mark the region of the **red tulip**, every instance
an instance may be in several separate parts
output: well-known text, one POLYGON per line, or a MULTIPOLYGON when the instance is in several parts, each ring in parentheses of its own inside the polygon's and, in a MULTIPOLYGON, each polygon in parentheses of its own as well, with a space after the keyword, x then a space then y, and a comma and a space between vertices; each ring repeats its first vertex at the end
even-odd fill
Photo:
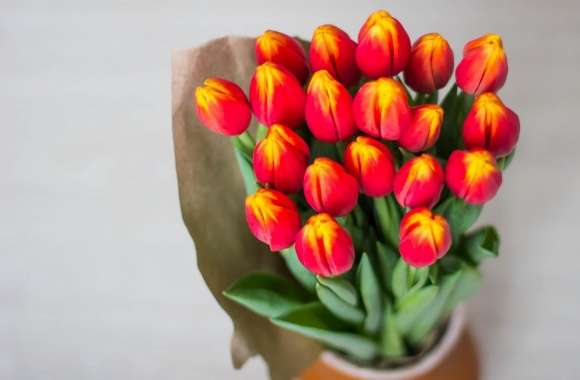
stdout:
POLYGON ((310 64, 313 71, 326 70, 334 77, 348 87, 358 83, 360 76, 360 72, 356 63, 355 55, 356 51, 356 43, 350 38, 346 32, 333 25, 320 25, 314 32, 310 46, 309 57, 310 55, 310 64))
POLYGON ((466 93, 478 95, 484 92, 497 92, 504 84, 507 77, 508 69, 507 57, 504 52, 501 37, 495 34, 488 34, 467 43, 464 48, 463 57, 456 70, 456 77, 457 85, 466 93))
POLYGON ((251 119, 251 110, 247 99, 244 93, 235 83, 219 78, 209 78, 204 81, 203 85, 196 88, 195 93, 195 98, 196 112, 200 121, 204 126, 213 131, 227 136, 238 135, 246 131, 249 126, 251 119))
POLYGON ((251 232, 258 240, 268 245, 272 252, 278 251, 290 247, 295 241, 296 235, 301 227, 299 212, 295 204, 287 195, 272 189, 259 189, 256 193, 247 197, 245 203, 246 219, 251 232))
POLYGON ((320 213, 328 213, 334 216, 340 216, 348 214, 357 204, 358 196, 358 185, 356 179, 345 171, 341 165, 330 159, 322 157, 316 159, 307 169, 304 178, 304 192, 305 198, 309 205, 316 211, 320 213))
POLYGON ((444 217, 434 213, 426 208, 420 208, 409 211, 402 219, 400 226, 400 244, 399 249, 402 257, 408 265, 419 268, 431 265, 446 254, 451 245, 451 235, 449 226, 444 217))
POLYGON ((483 150, 464 151, 458 150, 452 153, 448 160, 446 168, 446 176, 447 184, 451 191, 458 197, 463 199, 466 203, 473 204, 482 204, 493 198, 497 192, 502 182, 502 174, 497 165, 493 156, 489 151, 483 150))
POLYGON ((412 152, 417 152, 427 150, 433 146, 439 137, 444 115, 443 109, 437 105, 433 104, 425 104, 414 108, 412 114, 410 125, 400 137, 398 142, 405 149, 412 152))
POLYGON ((292 73, 300 82, 304 82, 307 78, 309 73, 305 51, 298 41, 291 37, 283 33, 271 30, 267 30, 260 36, 256 39, 255 50, 257 63, 260 64, 267 62, 273 62, 282 66, 292 73))
POLYGON ((354 134, 357 130, 353 120, 352 109, 352 100, 350 95, 343 85, 332 77, 328 71, 321 70, 314 73, 308 86, 305 114, 308 127, 314 136, 319 140, 326 142, 335 142, 346 139, 354 134))
POLYGON ((356 60, 359 67, 364 74, 370 78, 387 77, 395 76, 405 68, 409 59, 411 46, 410 40, 408 34, 398 20, 392 17, 387 11, 380 10, 371 14, 360 29, 358 36, 358 46, 356 52, 356 60))
POLYGON ((473 105, 464 122, 463 133, 463 139, 465 146, 469 149, 480 148, 488 150, 497 157, 510 154, 513 150, 518 140, 520 127, 518 116, 512 110, 505 106, 498 96, 492 93, 483 93, 477 97, 473 105))
POLYGON ((326 277, 337 276, 346 272, 351 269, 355 258, 355 253, 352 239, 346 230, 338 224, 332 216, 322 212, 309 218, 304 226, 299 232, 296 238, 296 243, 295 247, 298 259, 308 270, 315 274, 326 277))
POLYGON ((436 204, 440 197, 445 181, 445 176, 444 172, 436 158, 428 154, 423 154, 406 162, 397 173, 394 182, 394 192, 397 200, 403 207, 412 208, 423 207, 430 208, 436 204))
POLYGON ((347 171, 352 175, 357 178, 361 191, 365 194, 374 197, 380 197, 385 196, 392 191, 395 172, 395 168, 393 158, 388 148, 380 142, 369 137, 359 136, 351 143, 347 147, 344 153, 344 164, 347 171))
POLYGON ((277 123, 284 124, 291 128, 297 128, 304 122, 304 108, 306 97, 301 85, 295 77, 288 71, 275 63, 267 62, 257 67, 255 73, 251 79, 250 88, 250 102, 254 113, 259 121, 267 126, 277 123))
POLYGON ((402 85, 395 80, 387 78, 380 78, 377 80, 368 82, 361 86, 354 99, 353 106, 354 120, 359 129, 365 133, 371 136, 387 140, 398 140, 400 136, 410 124, 411 116, 411 110, 408 103, 407 95, 402 85))
POLYGON ((453 72, 454 60, 453 52, 448 42, 440 34, 434 33, 430 33, 422 36, 415 42, 412 48, 409 61, 404 73, 405 81, 414 91, 421 93, 431 93, 445 86, 449 80, 453 72))

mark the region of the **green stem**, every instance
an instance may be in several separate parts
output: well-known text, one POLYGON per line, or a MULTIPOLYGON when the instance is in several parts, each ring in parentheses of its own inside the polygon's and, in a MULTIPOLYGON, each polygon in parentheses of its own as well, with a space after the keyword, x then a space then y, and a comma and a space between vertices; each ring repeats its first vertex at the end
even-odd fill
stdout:
POLYGON ((399 209, 392 195, 385 197, 379 197, 373 198, 376 214, 380 232, 384 238, 393 248, 397 249, 399 244, 399 234, 400 214, 399 209))

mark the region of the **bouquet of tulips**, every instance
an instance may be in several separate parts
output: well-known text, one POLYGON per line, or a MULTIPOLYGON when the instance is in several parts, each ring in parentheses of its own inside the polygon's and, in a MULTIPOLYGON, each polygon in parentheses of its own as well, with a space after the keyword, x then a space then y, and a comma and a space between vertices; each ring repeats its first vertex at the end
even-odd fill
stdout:
POLYGON ((423 34, 413 45, 400 22, 383 9, 370 15, 359 31, 357 43, 335 25, 320 25, 314 32, 309 46, 283 33, 269 30, 255 40, 257 66, 250 83, 249 97, 235 84, 222 78, 208 78, 195 92, 196 112, 201 123, 212 131, 231 137, 248 195, 244 204, 249 231, 283 259, 296 282, 270 273, 253 273, 233 284, 223 294, 284 328, 310 337, 364 365, 395 366, 423 352, 436 343, 452 310, 480 287, 479 265, 484 259, 498 255, 499 237, 493 225, 471 229, 485 203, 494 197, 502 182, 502 174, 513 156, 519 133, 519 117, 501 101, 496 92, 504 85, 509 67, 500 37, 491 33, 468 42, 455 72, 455 82, 439 103, 439 91, 447 85, 454 71, 454 54, 448 42, 438 33, 423 34), (249 133, 252 113, 259 123, 256 130, 249 133))

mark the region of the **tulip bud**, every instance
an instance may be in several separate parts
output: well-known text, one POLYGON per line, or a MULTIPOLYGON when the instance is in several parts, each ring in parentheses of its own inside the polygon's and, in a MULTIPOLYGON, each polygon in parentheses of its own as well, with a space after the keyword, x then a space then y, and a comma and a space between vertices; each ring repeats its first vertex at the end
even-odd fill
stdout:
POLYGON ((380 10, 371 14, 360 29, 358 36, 358 46, 356 52, 356 60, 359 67, 364 74, 370 78, 387 77, 391 77, 396 75, 406 67, 410 54, 411 45, 409 37, 402 25, 385 10, 380 10))
POLYGON ((284 33, 268 30, 256 39, 255 50, 257 63, 260 64, 267 62, 273 62, 285 68, 293 74, 300 82, 304 82, 308 76, 309 72, 305 51, 298 41, 284 33))
POLYGON ((340 275, 350 270, 354 262, 355 254, 352 239, 346 230, 341 226, 337 222, 330 214, 322 213, 313 216, 309 218, 304 226, 297 234, 295 248, 298 258, 302 265, 314 274, 327 277, 340 275))
POLYGON ((330 159, 322 157, 316 159, 307 169, 304 178, 304 192, 305 198, 309 205, 316 211, 320 213, 324 212, 336 216, 340 216, 348 214, 356 205, 358 198, 358 185, 356 179, 345 171, 341 165, 330 159))
POLYGON ((489 151, 476 149, 477 150, 466 151, 456 150, 449 157, 446 168, 446 179, 449 189, 458 197, 463 199, 466 203, 478 205, 486 202, 493 198, 497 192, 502 182, 502 175, 493 156, 489 151))
POLYGON ((411 117, 411 110, 408 103, 407 95, 402 85, 395 80, 388 78, 380 78, 377 80, 368 82, 361 86, 354 99, 353 106, 354 120, 359 129, 365 133, 374 137, 389 140, 398 140, 400 136, 409 125, 411 117))
POLYGON ((465 92, 471 94, 478 95, 484 92, 496 92, 503 86, 507 77, 508 69, 507 57, 504 52, 501 37, 495 34, 487 34, 483 36, 467 43, 464 48, 463 58, 456 69, 456 77, 457 85, 465 92))
POLYGON ((300 136, 287 127, 279 124, 275 124, 270 127, 266 137, 257 144, 253 153, 253 166, 257 181, 262 184, 273 187, 278 190, 287 193, 291 193, 299 191, 302 187, 304 175, 308 162, 310 152, 308 146, 300 136))
POLYGON ((376 197, 380 197, 385 196, 392 191, 395 172, 395 168, 393 158, 391 153, 387 147, 381 143, 369 137, 359 136, 351 143, 347 147, 344 153, 344 165, 347 171, 356 178, 363 193, 369 196, 376 197))
POLYGON ((301 85, 295 77, 288 71, 279 65, 268 62, 257 67, 255 73, 251 79, 250 88, 250 102, 254 113, 259 121, 263 124, 269 126, 276 123, 284 124, 291 128, 297 128, 304 122, 304 108, 306 97, 301 85))
POLYGON ((445 86, 449 80, 453 72, 454 60, 453 52, 448 42, 440 34, 434 33, 430 33, 422 36, 414 43, 411 50, 409 62, 405 69, 404 75, 405 81, 414 91, 421 93, 431 93, 445 86))
POLYGON ((439 137, 444 115, 444 111, 440 106, 433 104, 424 104, 413 109, 410 125, 400 137, 398 142, 405 149, 412 152, 417 152, 427 150, 433 146, 439 137))
POLYGON ((469 149, 479 148, 488 150, 496 157, 508 155, 512 152, 518 140, 520 127, 518 116, 512 110, 505 106, 498 96, 492 93, 483 93, 476 98, 464 122, 463 133, 463 139, 465 146, 469 149))
POLYGON ((290 247, 295 241, 296 235, 301 227, 300 216, 297 208, 293 201, 286 195, 275 190, 267 189, 259 189, 256 193, 247 197, 245 203, 245 207, 246 219, 250 230, 255 237, 260 241, 268 245, 272 252, 278 251, 290 247))
POLYGON ((325 70, 321 70, 314 73, 308 85, 305 114, 308 127, 314 136, 319 140, 326 142, 337 142, 345 139, 353 135, 357 130, 353 120, 352 109, 352 98, 348 92, 341 83, 336 80, 325 70))
POLYGON ((426 208, 419 208, 410 211, 402 218, 400 226, 400 243, 399 250, 404 261, 411 266, 418 268, 431 265, 446 254, 451 245, 451 235, 448 223, 443 216, 434 213, 426 208))
POLYGON ((436 158, 428 154, 423 154, 406 162, 400 169, 395 176, 394 185, 394 191, 396 199, 403 207, 412 208, 423 207, 430 208, 436 204, 440 197, 445 181, 445 175, 443 170, 436 158))
POLYGON ((326 70, 334 77, 348 87, 358 83, 360 76, 360 72, 356 63, 355 55, 356 51, 356 43, 350 38, 346 32, 333 25, 322 25, 315 30, 311 41, 309 54, 310 58, 310 64, 313 71, 326 70))
POLYGON ((251 119, 251 110, 247 99, 244 93, 235 83, 219 78, 209 78, 204 81, 203 85, 196 88, 195 93, 196 113, 201 123, 207 128, 215 132, 229 136, 238 135, 246 131, 249 126, 251 119))

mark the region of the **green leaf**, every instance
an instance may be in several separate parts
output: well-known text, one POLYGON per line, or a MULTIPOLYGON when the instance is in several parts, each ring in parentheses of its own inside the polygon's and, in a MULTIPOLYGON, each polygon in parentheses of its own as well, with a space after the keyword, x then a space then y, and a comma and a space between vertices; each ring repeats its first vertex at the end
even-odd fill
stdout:
POLYGON ((394 248, 398 248, 399 244, 399 228, 401 217, 401 211, 392 194, 386 197, 379 197, 373 198, 375 207, 375 211, 377 218, 380 232, 387 242, 394 248))
POLYGON ((498 256, 500 243, 499 234, 493 226, 484 226, 464 236, 462 247, 463 247, 463 253, 474 263, 478 265, 485 259, 498 256))
POLYGON ((253 194, 257 191, 259 187, 257 184, 256 179, 254 175, 251 158, 249 159, 236 147, 234 147, 234 151, 237 162, 244 182, 244 186, 247 194, 253 194))
POLYGON ((365 252, 360 259, 357 275, 362 300, 366 311, 366 317, 364 323, 364 331, 370 334, 374 334, 379 331, 382 315, 382 296, 380 286, 367 254, 365 252))
POLYGON ((402 336, 398 329, 394 313, 391 305, 385 300, 385 310, 381 336, 381 345, 380 347, 382 355, 389 358, 402 356, 406 354, 406 350, 402 336))
POLYGON ((284 314, 305 302, 305 297, 303 292, 291 282, 284 278, 273 274, 265 273, 252 273, 242 278, 235 283, 223 292, 224 296, 246 307, 259 315, 271 318, 284 314))
POLYGON ((429 267, 417 268, 411 267, 400 257, 395 267, 392 280, 392 287, 393 293, 397 299, 402 298, 411 291, 422 287, 427 282, 429 275, 429 267))
POLYGON ((398 302, 396 309, 396 319, 398 328, 402 335, 407 335, 411 330, 417 321, 423 318, 424 313, 438 293, 438 286, 431 285, 420 289, 417 289, 409 293, 398 302))
POLYGON ((356 307, 349 304, 337 296, 338 295, 325 286, 318 283, 316 286, 317 295, 320 301, 335 317, 355 326, 359 326, 364 321, 365 317, 364 312, 356 307))
POLYGON ((478 270, 468 265, 464 265, 460 272, 460 275, 456 285, 448 297, 444 309, 444 314, 451 313, 458 305, 478 292, 482 284, 482 277, 478 270))
POLYGON ((499 158, 497 161, 498 166, 500 169, 500 170, 504 171, 508 168, 512 161, 515 155, 516 150, 513 150, 510 154, 504 157, 499 158))
POLYGON ((313 139, 311 146, 311 161, 319 157, 327 157, 336 161, 340 161, 337 151, 336 145, 332 143, 326 143, 316 139, 313 139))
POLYGON ((316 276, 303 266, 298 259, 293 245, 292 247, 285 249, 281 251, 282 256, 284 259, 287 267, 295 279, 307 290, 312 293, 314 293, 316 284, 317 283, 316 276))
POLYGON ((437 151, 445 160, 458 145, 460 125, 457 125, 457 100, 458 96, 457 91, 457 85, 455 84, 450 89, 441 104, 441 106, 444 110, 444 118, 440 133, 440 136, 436 145, 437 151))
POLYGON ((298 333, 316 340, 326 345, 331 348, 341 351, 359 360, 368 361, 372 359, 378 355, 378 347, 376 343, 369 339, 359 335, 344 331, 345 326, 331 314, 319 303, 312 303, 295 309, 286 314, 276 318, 270 319, 274 324, 285 329, 298 333))
POLYGON ((357 292, 355 288, 350 282, 343 278, 339 277, 326 277, 318 276, 317 278, 319 283, 328 288, 344 301, 352 306, 358 306, 358 296, 357 292))
POLYGON ((256 135, 255 139, 256 141, 260 141, 266 137, 268 131, 268 127, 260 123, 257 126, 256 131, 256 135))
POLYGON ((457 243, 462 234, 466 232, 475 222, 479 216, 482 210, 482 205, 471 205, 456 197, 451 196, 435 208, 435 211, 445 217, 449 224, 453 238, 453 244, 457 243))
POLYGON ((394 269, 399 257, 398 253, 388 246, 378 241, 377 240, 376 245, 377 255, 379 263, 380 269, 380 273, 382 281, 384 288, 392 291, 392 280, 394 269))

